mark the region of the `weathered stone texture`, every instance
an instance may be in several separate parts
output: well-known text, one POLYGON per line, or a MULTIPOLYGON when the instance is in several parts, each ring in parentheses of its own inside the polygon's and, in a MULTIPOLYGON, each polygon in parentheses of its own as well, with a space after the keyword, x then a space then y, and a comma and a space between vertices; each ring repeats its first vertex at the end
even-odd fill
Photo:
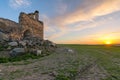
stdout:
POLYGON ((39 38, 43 39, 43 23, 42 22, 32 18, 27 14, 23 13, 21 13, 19 17, 19 23, 22 27, 23 38, 24 36, 25 38, 25 32, 27 34, 28 32, 28 36, 35 37, 41 37, 39 38), (30 36, 29 34, 30 32, 30 36))
POLYGON ((37 11, 33 12, 35 13, 31 13, 27 14, 22 12, 23 13, 20 13, 19 19, 19 23, 14 22, 14 21, 2 18, 0 18, 0 32, 2 32, 8 35, 9 38, 13 40, 17 40, 24 39, 26 37, 38 37, 42 39, 43 39, 44 35, 43 37, 43 31, 44 33, 43 28, 43 22, 39 21, 39 12, 37 11))
POLYGON ((4 33, 10 37, 14 39, 20 38, 21 33, 20 35, 21 30, 20 32, 20 28, 19 24, 11 20, 6 19, 2 18, 0 18, 0 31, 4 33))

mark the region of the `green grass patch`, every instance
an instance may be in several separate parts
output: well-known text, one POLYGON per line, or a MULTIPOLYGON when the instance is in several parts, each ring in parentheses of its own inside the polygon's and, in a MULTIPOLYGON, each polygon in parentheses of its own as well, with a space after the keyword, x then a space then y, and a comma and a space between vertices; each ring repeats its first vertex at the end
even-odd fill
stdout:
POLYGON ((29 53, 21 56, 13 57, 6 57, 0 58, 0 63, 2 63, 13 62, 20 61, 30 59, 37 59, 43 57, 43 55, 35 56, 37 55, 29 54, 29 53))
POLYGON ((120 80, 120 61, 119 63, 120 59, 120 47, 113 46, 109 46, 95 45, 62 45, 60 46, 64 46, 72 48, 76 50, 79 54, 84 56, 85 55, 91 56, 93 58, 97 60, 97 64, 101 66, 107 71, 108 75, 108 77, 104 80, 120 80), (114 61, 115 59, 116 61, 116 62, 114 61))
POLYGON ((70 80, 70 78, 64 75, 57 75, 54 80, 70 80))

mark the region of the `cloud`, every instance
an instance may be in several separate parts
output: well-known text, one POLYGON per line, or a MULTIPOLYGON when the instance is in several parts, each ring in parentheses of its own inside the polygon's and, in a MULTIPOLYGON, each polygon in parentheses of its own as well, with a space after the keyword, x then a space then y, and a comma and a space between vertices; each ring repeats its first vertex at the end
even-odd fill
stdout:
POLYGON ((56 12, 59 14, 64 14, 67 10, 67 4, 66 4, 61 1, 60 1, 57 7, 56 8, 56 12))
POLYGON ((84 0, 83 4, 81 5, 72 12, 66 14, 58 17, 56 17, 55 21, 62 22, 61 25, 73 24, 74 23, 82 21, 90 20, 96 17, 106 15, 116 11, 120 10, 120 6, 119 3, 120 5, 120 0, 90 0, 92 1, 88 0, 84 0))
MULTIPOLYGON (((103 21, 105 20, 98 21, 94 21, 94 19, 100 16, 104 16, 112 13, 118 11, 120 11, 120 0, 83 0, 81 5, 81 2, 80 5, 81 6, 78 6, 74 8, 73 8, 74 9, 70 11, 72 12, 68 11, 69 12, 62 15, 57 16, 51 20, 53 25, 53 21, 55 26, 56 24, 56 27, 61 27, 57 29, 60 29, 60 32, 57 33, 52 35, 53 36, 48 37, 51 38, 57 38, 72 31, 79 31, 87 28, 91 28, 96 27, 101 24, 104 24, 106 21, 107 20, 103 21), (89 22, 91 23, 87 23, 83 25, 81 24, 83 20, 85 22, 89 22), (72 27, 68 26, 70 25, 73 25, 72 27), (77 25, 74 24, 79 24, 77 25)), ((67 2, 65 3, 63 3, 67 5, 67 7, 70 7, 67 4, 67 2)), ((76 1, 72 2, 71 0, 71 3, 73 3, 76 1)), ((74 7, 74 5, 72 6, 74 7)))
MULTIPOLYGON (((95 20, 87 21, 76 23, 72 25, 68 26, 70 25, 63 26, 65 25, 60 26, 59 22, 56 26, 56 28, 60 30, 61 31, 54 33, 56 34, 52 34, 51 36, 48 37, 53 40, 57 38, 59 38, 64 35, 71 33, 75 33, 77 31, 85 30, 85 29, 99 27, 101 25, 103 25, 107 23, 108 21, 112 21, 112 19, 108 17, 104 18, 100 19, 102 20, 95 20)), ((54 29, 53 27, 52 29, 54 29)), ((55 24, 54 23, 54 25, 55 25, 55 24)), ((49 26, 49 25, 48 24, 48 26, 49 26)))
POLYGON ((85 36, 84 36, 80 38, 79 37, 75 39, 67 40, 62 41, 58 41, 58 43, 62 43, 71 44, 103 44, 105 39, 106 41, 108 39, 109 41, 109 39, 113 41, 113 43, 119 43, 120 39, 118 36, 120 35, 120 32, 105 32, 103 33, 98 33, 92 34, 85 36))
POLYGON ((32 3, 28 0, 9 0, 9 3, 10 7, 14 8, 15 9, 22 7, 30 6, 31 4, 32 3))
POLYGON ((41 14, 39 18, 41 20, 44 22, 44 30, 45 34, 44 32, 45 36, 45 40, 46 39, 50 38, 49 39, 56 37, 61 35, 59 34, 55 34, 59 32, 60 33, 61 33, 60 30, 60 27, 56 27, 54 24, 54 22, 52 22, 52 21, 47 15, 43 14, 41 14), (58 29, 59 31, 57 31, 58 29), (54 36, 53 37, 53 35, 54 35, 54 36))

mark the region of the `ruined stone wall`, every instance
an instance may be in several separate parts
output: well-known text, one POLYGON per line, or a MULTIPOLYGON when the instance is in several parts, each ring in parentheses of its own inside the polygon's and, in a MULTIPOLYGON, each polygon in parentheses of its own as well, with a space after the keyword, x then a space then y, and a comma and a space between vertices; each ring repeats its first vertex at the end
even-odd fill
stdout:
POLYGON ((34 11, 36 12, 27 14, 29 17, 35 19, 33 20, 38 20, 39 22, 39 11, 34 11))
POLYGON ((19 23, 22 28, 22 32, 24 37, 24 31, 25 33, 28 29, 30 31, 31 35, 29 36, 34 37, 41 37, 39 38, 43 39, 43 22, 40 21, 36 19, 33 19, 30 15, 25 13, 21 13, 19 17, 19 23))
POLYGON ((35 13, 30 13, 28 14, 24 13, 20 13, 19 19, 19 23, 17 23, 8 19, 0 18, 0 33, 2 31, 3 32, 13 39, 15 40, 22 39, 27 35, 30 37, 38 37, 42 39, 44 39, 44 29, 43 31, 44 26, 42 21, 39 21, 39 12, 37 11, 33 12, 35 13))
POLYGON ((13 39, 20 39, 21 37, 20 31, 21 33, 20 28, 19 24, 13 21, 7 19, 1 18, 0 19, 0 32, 2 32, 6 34, 13 39))

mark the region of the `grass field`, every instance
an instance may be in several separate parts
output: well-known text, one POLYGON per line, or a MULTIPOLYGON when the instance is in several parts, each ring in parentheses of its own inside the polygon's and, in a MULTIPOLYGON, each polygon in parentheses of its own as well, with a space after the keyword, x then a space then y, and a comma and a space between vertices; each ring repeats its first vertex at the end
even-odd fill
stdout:
POLYGON ((12 62, 4 63, 0 64, 0 76, 1 80, 120 80, 120 47, 110 46, 105 46, 79 45, 58 45, 62 47, 60 48, 58 48, 57 52, 54 52, 53 54, 43 57, 35 59, 30 59, 16 62, 12 62), (62 48, 66 48, 66 47, 74 50, 74 53, 65 53, 60 49, 62 48))
MULTIPOLYGON (((76 50, 81 56, 85 56, 88 57, 86 56, 92 57, 95 61, 96 59, 96 64, 104 68, 106 71, 108 75, 108 77, 104 80, 120 80, 120 47, 112 46, 93 46, 89 45, 91 46, 87 45, 67 45, 65 46, 70 47, 76 50)), ((89 58, 88 59, 89 61, 89 58)))

